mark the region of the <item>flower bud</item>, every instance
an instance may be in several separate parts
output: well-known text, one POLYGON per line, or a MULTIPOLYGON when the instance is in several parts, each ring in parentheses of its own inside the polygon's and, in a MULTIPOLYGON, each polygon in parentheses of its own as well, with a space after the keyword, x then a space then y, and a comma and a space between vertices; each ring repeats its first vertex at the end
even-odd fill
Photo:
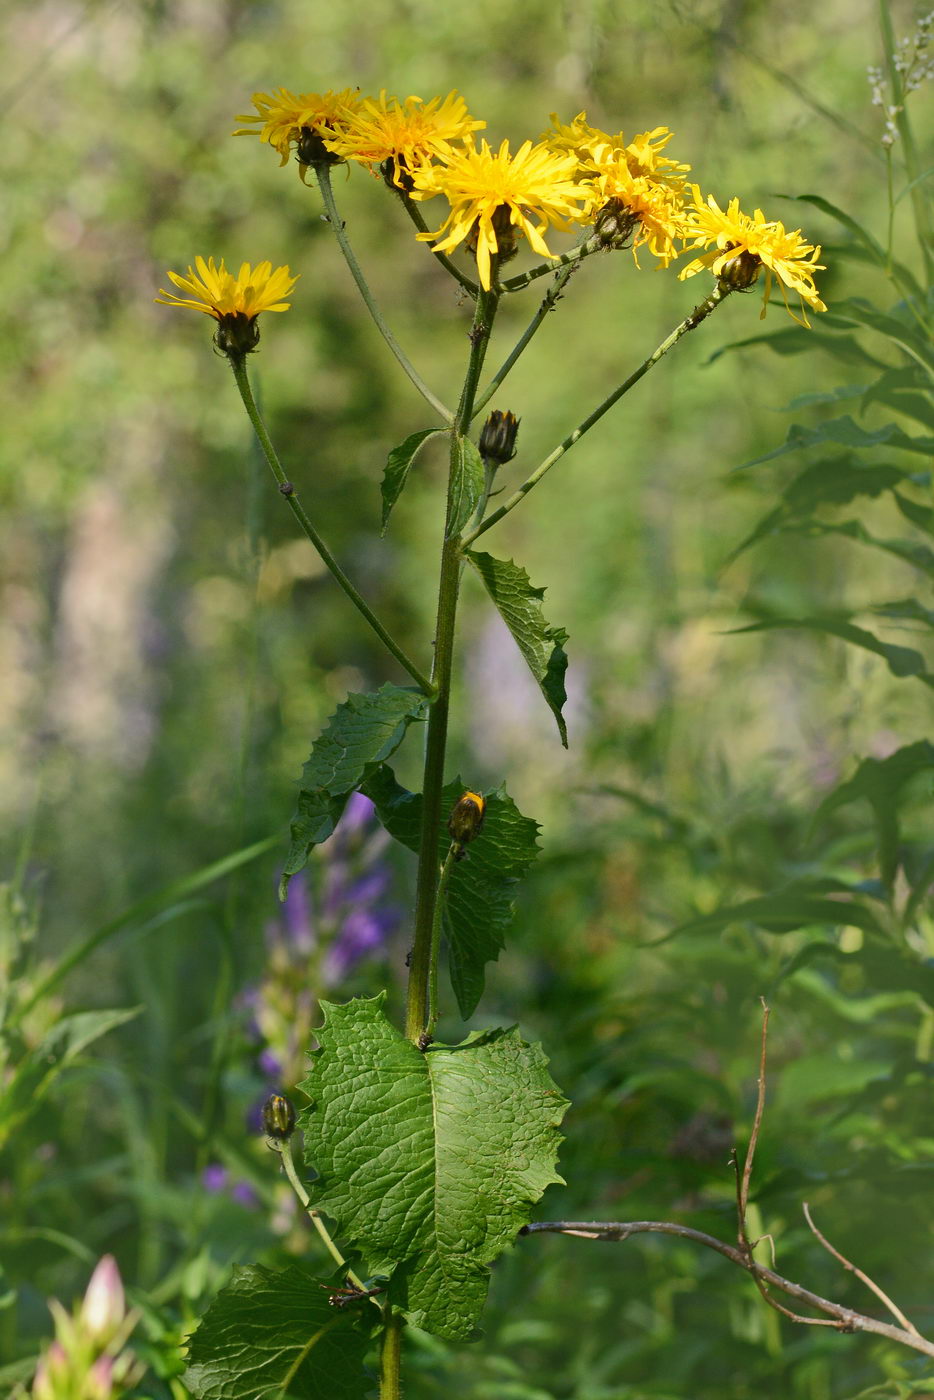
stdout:
POLYGON ((114 1370, 115 1364, 112 1357, 105 1355, 98 1358, 88 1371, 85 1382, 83 1396, 88 1400, 110 1400, 114 1392, 114 1370))
POLYGON ((479 441, 479 451, 482 459, 497 465, 505 464, 515 456, 516 449, 515 445, 520 421, 510 411, 504 412, 494 409, 484 424, 479 441))
POLYGON ((720 283, 732 290, 742 291, 749 290, 758 279, 761 263, 759 257, 748 250, 744 249, 723 265, 717 275, 720 283))
POLYGON ((109 1344, 122 1325, 126 1314, 125 1296, 117 1264, 112 1255, 106 1255, 98 1263, 89 1282, 81 1307, 78 1321, 83 1336, 102 1349, 109 1344))
POLYGON ((486 801, 482 795, 468 790, 459 799, 452 810, 448 822, 448 830, 452 840, 457 845, 462 846, 473 840, 481 831, 485 815, 486 801))
POLYGON ((278 1094, 271 1094, 264 1104, 262 1112, 264 1131, 269 1138, 279 1141, 287 1140, 294 1131, 296 1119, 294 1107, 286 1097, 278 1094))
POLYGON ((633 231, 638 220, 636 216, 621 199, 612 196, 602 207, 595 218, 594 231, 602 246, 607 249, 620 249, 628 246, 633 231))

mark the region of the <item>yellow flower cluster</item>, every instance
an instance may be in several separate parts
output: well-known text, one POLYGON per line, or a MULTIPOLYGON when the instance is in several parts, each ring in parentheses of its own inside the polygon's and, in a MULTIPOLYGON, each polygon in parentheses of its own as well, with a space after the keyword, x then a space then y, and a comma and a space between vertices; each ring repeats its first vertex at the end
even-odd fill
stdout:
MULTIPOLYGON (((521 237, 543 258, 557 259, 545 240, 549 230, 588 229, 592 248, 631 247, 636 261, 643 247, 665 268, 688 250, 695 255, 679 274, 684 279, 707 267, 724 286, 742 290, 752 285, 765 267, 765 304, 776 280, 788 309, 787 288, 815 311, 825 310, 813 280, 821 250, 758 211, 750 219, 733 198, 725 210, 686 181, 690 166, 665 154, 672 134, 663 126, 627 139, 590 126, 583 111, 565 125, 553 114, 550 129, 535 143, 526 140, 513 155, 506 140, 496 150, 475 135, 487 124, 470 116, 465 100, 452 90, 445 98, 362 97, 357 89, 296 94, 282 88, 271 94, 254 93, 254 113, 241 116, 237 135, 255 134, 277 152, 283 165, 294 151, 302 174, 310 167, 349 161, 366 166, 409 201, 446 200, 448 211, 434 230, 417 235, 444 255, 463 245, 475 258, 480 286, 489 291, 501 265, 514 255, 521 237)), ((268 263, 236 279, 199 259, 200 284, 189 268, 189 280, 169 275, 199 300, 165 297, 172 304, 193 306, 220 318, 235 312, 254 320, 259 311, 286 309, 275 289, 290 279, 287 267, 273 273, 268 263), (263 292, 257 301, 256 274, 264 270, 263 292)))

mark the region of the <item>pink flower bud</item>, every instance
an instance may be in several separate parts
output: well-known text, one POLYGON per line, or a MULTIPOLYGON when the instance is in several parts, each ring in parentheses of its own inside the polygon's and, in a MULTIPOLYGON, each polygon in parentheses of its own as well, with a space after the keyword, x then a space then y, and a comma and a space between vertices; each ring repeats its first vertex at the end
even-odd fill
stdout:
POLYGON ((88 1400, 110 1400, 113 1393, 113 1381, 114 1361, 110 1356, 100 1356, 87 1373, 84 1393, 88 1400))
POLYGON ((102 1348, 108 1345, 124 1320, 126 1311, 125 1296, 118 1268, 114 1257, 106 1254, 98 1263, 92 1275, 80 1310, 79 1323, 86 1338, 102 1348))

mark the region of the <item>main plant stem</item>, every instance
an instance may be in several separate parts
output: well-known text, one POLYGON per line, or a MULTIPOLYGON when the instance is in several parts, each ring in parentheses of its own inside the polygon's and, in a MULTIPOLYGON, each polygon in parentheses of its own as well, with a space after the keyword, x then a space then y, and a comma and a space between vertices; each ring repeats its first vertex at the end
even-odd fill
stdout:
POLYGON ((380 1400, 401 1400, 402 1393, 401 1382, 401 1353, 402 1315, 387 1305, 380 1349, 380 1400))
POLYGON ((428 719, 422 794, 422 811, 416 895, 414 942, 410 958, 405 1035, 417 1043, 428 1027, 433 935, 440 876, 439 840, 442 818, 442 796, 453 661, 456 615, 462 557, 461 537, 450 533, 454 470, 459 438, 468 432, 482 366, 499 298, 495 292, 481 292, 477 299, 473 324, 470 333, 471 349, 462 393, 451 438, 451 468, 449 475, 445 538, 442 550, 432 680, 436 693, 428 719))

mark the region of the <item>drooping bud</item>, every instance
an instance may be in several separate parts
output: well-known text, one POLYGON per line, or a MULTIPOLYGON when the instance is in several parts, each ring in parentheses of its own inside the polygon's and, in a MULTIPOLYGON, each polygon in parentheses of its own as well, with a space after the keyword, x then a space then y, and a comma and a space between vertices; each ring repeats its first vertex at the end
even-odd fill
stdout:
POLYGON ((485 461, 499 465, 505 464, 515 456, 517 435, 520 422, 510 411, 493 410, 484 424, 479 441, 479 453, 485 461))
POLYGON ((595 218, 594 231, 602 246, 608 249, 619 249, 627 247, 638 220, 637 215, 633 213, 623 201, 617 197, 611 197, 602 207, 595 218))
POLYGON ((473 840, 482 830, 487 800, 481 795, 471 791, 466 791, 452 809, 448 822, 448 829, 452 842, 461 847, 473 840))
POLYGON ((747 249, 743 249, 723 265, 717 275, 720 283, 734 291, 748 291, 757 281, 762 264, 760 258, 747 249))
POLYGON ((79 1326, 87 1339, 91 1341, 98 1347, 105 1348, 120 1329, 126 1316, 125 1295, 118 1267, 112 1255, 105 1255, 98 1263, 90 1279, 79 1313, 79 1326))
POLYGON ((271 1094, 264 1104, 262 1112, 264 1131, 269 1138, 275 1141, 283 1141, 288 1139, 294 1130, 296 1118, 294 1107, 284 1095, 271 1094))

